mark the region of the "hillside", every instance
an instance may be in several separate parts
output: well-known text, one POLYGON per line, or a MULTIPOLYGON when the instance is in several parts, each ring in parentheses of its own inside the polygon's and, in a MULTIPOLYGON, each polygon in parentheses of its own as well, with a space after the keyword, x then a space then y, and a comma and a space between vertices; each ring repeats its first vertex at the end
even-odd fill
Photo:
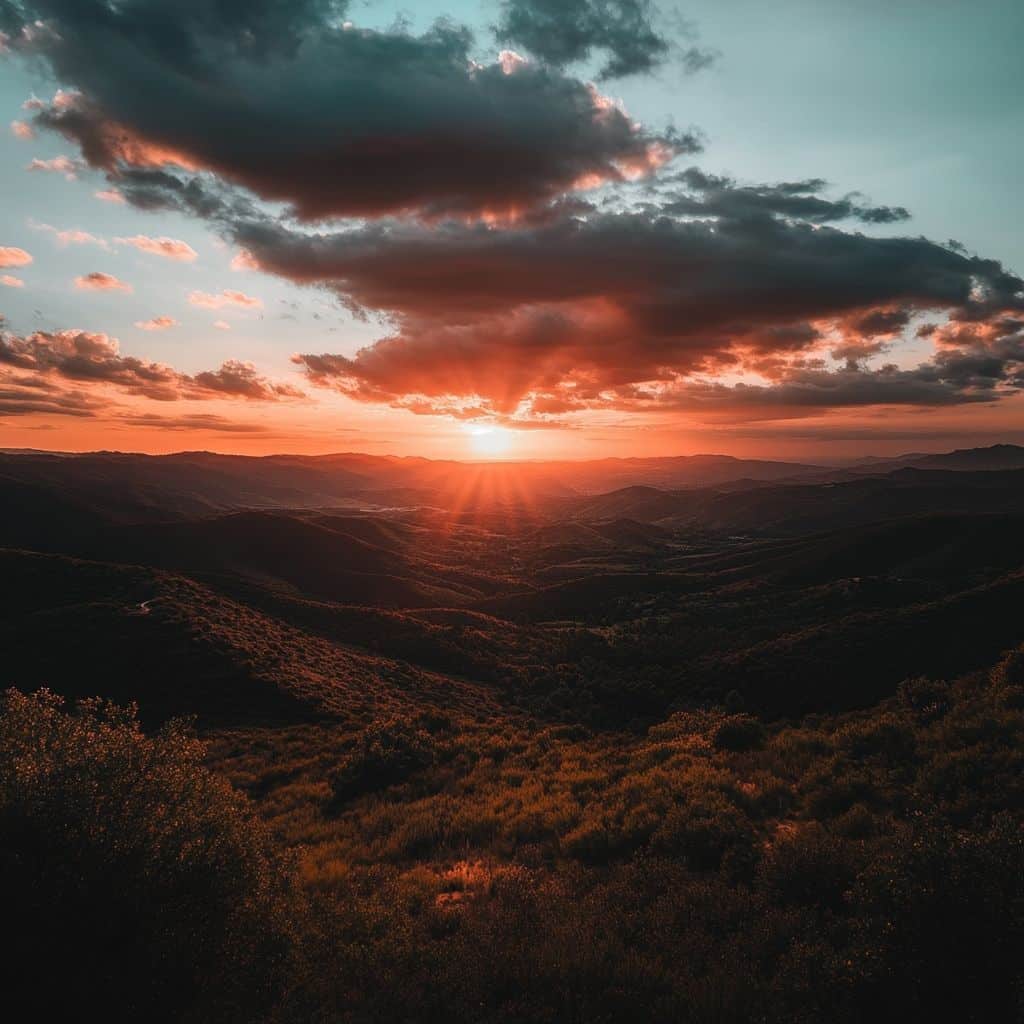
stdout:
MULTIPOLYGON (((268 721, 279 724, 328 718, 351 726, 380 716, 431 707, 484 709, 490 700, 484 691, 343 642, 333 642, 215 592, 189 579, 152 570, 0 549, 4 580, 0 635, 7 651, 0 684, 30 689, 45 685, 74 698, 101 695, 124 702, 137 701, 147 722, 178 715, 198 715, 205 725, 234 726, 268 721), (102 666, 102 678, 82 670, 82 666, 102 666)), ((348 631, 364 643, 371 634, 365 628, 348 631)))

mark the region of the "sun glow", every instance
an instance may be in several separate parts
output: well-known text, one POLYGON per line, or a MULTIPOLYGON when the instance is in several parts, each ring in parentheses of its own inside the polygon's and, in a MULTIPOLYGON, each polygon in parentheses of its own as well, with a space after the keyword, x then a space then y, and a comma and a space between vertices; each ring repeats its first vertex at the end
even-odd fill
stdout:
POLYGON ((514 441, 514 433, 506 428, 489 424, 474 424, 463 426, 469 436, 471 449, 477 456, 492 457, 499 457, 508 453, 514 441))

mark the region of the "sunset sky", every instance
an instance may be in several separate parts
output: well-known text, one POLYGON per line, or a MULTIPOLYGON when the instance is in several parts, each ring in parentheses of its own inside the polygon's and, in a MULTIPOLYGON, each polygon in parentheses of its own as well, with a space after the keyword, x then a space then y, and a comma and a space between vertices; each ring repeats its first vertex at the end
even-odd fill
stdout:
POLYGON ((348 451, 461 458, 562 458, 719 452, 746 456, 826 459, 1024 441, 1024 248, 1021 199, 1024 6, 1018 1, 699 0, 678 11, 639 0, 540 0, 348 3, 320 0, 0 0, 0 100, 6 120, 0 162, 0 447, 161 452, 197 448, 247 453, 348 451))

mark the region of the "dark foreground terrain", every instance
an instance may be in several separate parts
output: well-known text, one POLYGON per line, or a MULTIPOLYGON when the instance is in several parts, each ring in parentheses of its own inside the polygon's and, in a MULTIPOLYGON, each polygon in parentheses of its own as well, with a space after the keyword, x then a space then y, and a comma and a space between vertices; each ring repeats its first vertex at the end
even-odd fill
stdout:
POLYGON ((18 948, 7 960, 8 990, 35 1020, 63 1020, 98 1005, 109 1020, 261 1022, 1014 1021, 1024 1016, 1024 448, 1002 447, 833 468, 712 458, 479 466, 354 456, 286 458, 0 455, 0 684, 11 689, 0 724, 0 893, 18 948), (39 985, 41 963, 62 983, 39 985))

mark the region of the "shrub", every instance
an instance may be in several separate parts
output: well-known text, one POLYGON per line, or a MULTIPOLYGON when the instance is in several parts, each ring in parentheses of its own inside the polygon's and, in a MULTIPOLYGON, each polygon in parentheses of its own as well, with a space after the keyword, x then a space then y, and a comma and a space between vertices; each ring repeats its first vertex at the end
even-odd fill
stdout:
POLYGON ((759 866, 759 879, 770 894, 783 903, 835 911, 841 909, 844 895, 854 881, 859 865, 855 846, 828 832, 819 823, 810 823, 787 835, 783 834, 770 847, 759 866))
POLYGON ((668 812, 652 838, 652 849, 662 855, 679 859, 694 871, 710 871, 722 868, 731 874, 745 874, 753 864, 757 837, 751 824, 744 814, 719 794, 707 792, 692 800, 678 804, 668 812))
POLYGON ((288 883, 245 799, 202 766, 203 748, 179 722, 150 737, 142 733, 133 710, 86 700, 70 715, 59 698, 45 691, 29 697, 11 690, 4 696, 0 721, 0 893, 10 945, 4 961, 11 974, 3 998, 14 1019, 52 1020, 77 1018, 86 1008, 110 1020, 258 1022, 281 994, 293 952, 293 908, 288 883), (38 981, 44 967, 50 980, 38 981))
POLYGON ((725 719, 716 729, 713 735, 713 741, 717 750, 740 752, 761 749, 766 741, 766 729, 759 720, 749 715, 734 715, 725 719))
POLYGON ((446 721, 428 716, 419 716, 413 719, 393 719, 372 725, 359 735, 352 748, 344 758, 331 783, 331 807, 336 809, 355 798, 400 783, 437 762, 441 748, 433 733, 446 727, 446 721))

